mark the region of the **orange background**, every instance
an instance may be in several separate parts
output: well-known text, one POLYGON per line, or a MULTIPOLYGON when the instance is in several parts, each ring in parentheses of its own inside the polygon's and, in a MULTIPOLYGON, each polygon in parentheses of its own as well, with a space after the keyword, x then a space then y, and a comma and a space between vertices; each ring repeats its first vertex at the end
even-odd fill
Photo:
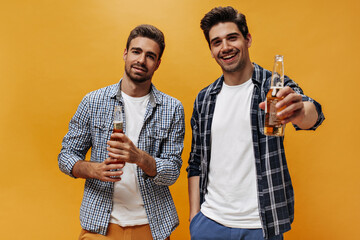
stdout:
POLYGON ((360 205, 359 127, 358 92, 360 87, 358 74, 359 60, 360 13, 359 2, 351 0, 335 1, 306 0, 300 1, 273 0, 238 1, 192 0, 170 1, 71 0, 56 1, 52 0, 10 1, 0 0, 0 154, 1 158, 0 181, 0 226, 2 239, 37 239, 77 239, 80 230, 79 211, 84 181, 71 179, 60 172, 57 165, 57 157, 70 120, 82 98, 88 92, 115 83, 122 77, 124 65, 122 55, 129 32, 138 24, 147 23, 157 26, 165 33, 166 45, 162 63, 153 80, 157 88, 181 100, 185 108, 187 125, 183 158, 184 162, 180 178, 171 188, 180 218, 180 225, 171 236, 173 240, 189 240, 186 166, 191 144, 190 118, 194 99, 199 90, 212 82, 221 74, 221 70, 212 58, 199 26, 199 21, 207 11, 218 5, 231 5, 246 14, 253 41, 250 51, 251 60, 271 70, 274 54, 285 55, 285 72, 302 86, 303 90, 322 104, 326 119, 323 125, 315 132, 295 132, 290 125, 286 130, 286 152, 295 190, 295 219, 292 230, 284 236, 287 240, 304 239, 355 239, 358 235, 360 205))

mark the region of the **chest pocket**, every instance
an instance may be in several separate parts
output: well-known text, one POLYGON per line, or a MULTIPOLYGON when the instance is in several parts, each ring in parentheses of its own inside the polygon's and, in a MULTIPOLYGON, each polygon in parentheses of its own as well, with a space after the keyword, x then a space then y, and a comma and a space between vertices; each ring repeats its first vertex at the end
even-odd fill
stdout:
POLYGON ((168 137, 168 128, 162 127, 159 126, 159 124, 155 124, 150 127, 146 127, 145 132, 146 130, 145 141, 145 148, 148 153, 153 156, 158 157, 159 157, 161 152, 163 152, 163 150, 164 144, 168 137))
POLYGON ((111 119, 102 117, 98 117, 93 120, 92 131, 92 156, 93 154, 96 160, 101 162, 106 159, 107 155, 107 149, 106 151, 107 144, 106 144, 109 139, 112 132, 112 123, 111 119))

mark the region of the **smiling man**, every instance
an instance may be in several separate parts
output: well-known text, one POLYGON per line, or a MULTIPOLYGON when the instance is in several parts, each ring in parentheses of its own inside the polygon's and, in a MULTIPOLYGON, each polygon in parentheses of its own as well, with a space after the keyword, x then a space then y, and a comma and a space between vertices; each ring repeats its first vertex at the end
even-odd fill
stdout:
MULTIPOLYGON (((222 69, 223 75, 199 93, 195 101, 191 124, 193 136, 188 169, 188 183, 190 207, 190 231, 192 240, 262 240, 266 239, 277 240, 283 239, 283 233, 290 230, 294 215, 294 194, 286 162, 282 137, 268 137, 264 135, 264 101, 270 88, 271 72, 251 62, 249 54, 252 38, 248 30, 245 16, 231 7, 217 7, 207 13, 201 21, 201 26, 213 57, 222 69)), ((320 104, 305 95, 297 84, 286 76, 285 87, 276 96, 285 98, 278 103, 278 108, 286 107, 280 113, 284 123, 292 122, 297 129, 316 129, 324 119, 320 104)))
POLYGON ((157 90, 152 83, 153 74, 158 69, 165 46, 163 33, 155 27, 150 25, 140 25, 130 32, 123 56, 125 63, 125 73, 119 83, 91 92, 84 97, 70 123, 68 132, 63 139, 62 147, 58 160, 60 170, 74 178, 86 178, 83 200, 80 211, 80 217, 82 229, 79 240, 123 240, 138 239, 147 240, 154 239, 158 240, 169 239, 170 234, 179 224, 178 216, 168 186, 173 184, 178 179, 182 162, 181 156, 185 129, 183 106, 179 101, 157 90), (124 133, 112 133, 115 106, 122 106, 124 117, 124 133), (91 161, 85 161, 86 154, 91 147, 91 161))

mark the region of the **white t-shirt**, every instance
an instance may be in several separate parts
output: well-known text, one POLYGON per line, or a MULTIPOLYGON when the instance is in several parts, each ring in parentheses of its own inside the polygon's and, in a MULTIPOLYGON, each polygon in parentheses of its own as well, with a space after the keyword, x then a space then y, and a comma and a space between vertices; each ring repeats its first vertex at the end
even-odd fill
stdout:
POLYGON ((211 131, 211 157, 209 169, 208 191, 205 197, 205 201, 201 207, 201 212, 209 218, 225 226, 235 228, 245 228, 250 229, 257 228, 261 228, 261 223, 259 215, 255 162, 251 129, 250 116, 251 102, 254 86, 251 79, 241 85, 233 86, 229 86, 224 83, 223 87, 217 97, 211 131))
MULTIPOLYGON (((136 164, 126 163, 123 169, 123 174, 120 181, 114 184, 113 207, 111 214, 110 222, 124 227, 127 226, 142 225, 148 223, 143 201, 139 189, 137 178, 137 168, 136 164)), ((126 130, 126 134, 135 145, 137 146, 139 136, 143 123, 147 105, 149 101, 150 94, 143 97, 132 97, 121 92, 124 101, 124 105, 126 130)))

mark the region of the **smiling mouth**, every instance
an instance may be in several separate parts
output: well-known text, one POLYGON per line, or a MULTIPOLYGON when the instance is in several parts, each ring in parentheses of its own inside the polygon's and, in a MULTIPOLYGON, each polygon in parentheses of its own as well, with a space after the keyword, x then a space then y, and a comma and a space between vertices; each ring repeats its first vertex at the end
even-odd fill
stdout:
POLYGON ((228 61, 234 58, 238 53, 239 52, 233 52, 233 53, 220 56, 218 57, 226 61, 228 61))

